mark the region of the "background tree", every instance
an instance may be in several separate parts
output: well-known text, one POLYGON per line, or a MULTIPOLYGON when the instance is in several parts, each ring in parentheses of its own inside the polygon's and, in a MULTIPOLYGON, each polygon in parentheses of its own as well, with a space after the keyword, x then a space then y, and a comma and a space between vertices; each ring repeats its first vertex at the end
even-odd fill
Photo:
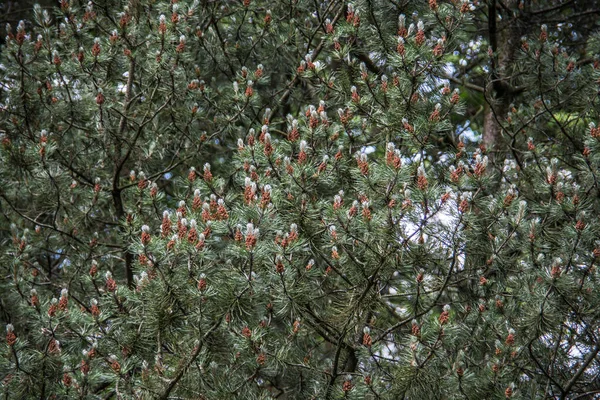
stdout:
POLYGON ((8 29, 2 60, 3 72, 0 206, 2 210, 1 319, 8 325, 0 363, 4 393, 10 398, 48 397, 195 398, 592 398, 598 391, 599 316, 597 311, 598 207, 598 41, 595 2, 503 2, 289 1, 158 2, 138 1, 61 2, 58 10, 35 9, 33 20, 8 29))

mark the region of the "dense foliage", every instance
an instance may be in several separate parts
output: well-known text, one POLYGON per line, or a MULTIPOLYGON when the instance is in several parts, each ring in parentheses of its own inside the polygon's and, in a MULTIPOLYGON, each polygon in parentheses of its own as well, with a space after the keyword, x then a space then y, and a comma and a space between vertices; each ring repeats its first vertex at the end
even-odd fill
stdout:
POLYGON ((595 2, 523 1, 313 1, 64 1, 54 11, 35 7, 32 20, 9 28, 2 53, 0 231, 0 318, 6 326, 6 338, 0 345, 0 386, 6 398, 228 398, 591 399, 600 389, 599 237, 600 65, 595 2))

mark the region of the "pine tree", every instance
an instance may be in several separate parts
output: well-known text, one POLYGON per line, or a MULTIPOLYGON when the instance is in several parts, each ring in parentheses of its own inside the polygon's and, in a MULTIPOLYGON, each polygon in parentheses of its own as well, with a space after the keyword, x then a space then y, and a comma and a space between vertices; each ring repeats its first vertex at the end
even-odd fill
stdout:
POLYGON ((7 328, 0 348, 0 375, 5 398, 229 398, 583 399, 599 393, 598 235, 600 139, 598 93, 600 83, 599 36, 590 16, 600 12, 597 2, 567 6, 559 2, 441 1, 405 2, 368 0, 345 3, 334 1, 89 1, 63 0, 55 11, 35 7, 32 21, 8 27, 2 62, 0 175, 1 243, 0 318, 7 328), (538 25, 521 26, 528 17, 538 25))

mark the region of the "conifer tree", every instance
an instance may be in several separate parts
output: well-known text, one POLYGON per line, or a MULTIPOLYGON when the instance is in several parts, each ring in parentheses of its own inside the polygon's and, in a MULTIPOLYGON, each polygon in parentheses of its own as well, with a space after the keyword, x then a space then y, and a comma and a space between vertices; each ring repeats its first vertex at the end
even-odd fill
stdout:
POLYGON ((598 311, 600 112, 600 37, 590 17, 600 10, 596 2, 431 1, 236 1, 62 0, 55 10, 35 6, 32 20, 9 26, 2 54, 0 232, 0 318, 7 330, 0 347, 0 387, 5 398, 306 399, 591 399, 599 393, 600 315, 598 311), (527 17, 541 24, 522 27, 527 17))

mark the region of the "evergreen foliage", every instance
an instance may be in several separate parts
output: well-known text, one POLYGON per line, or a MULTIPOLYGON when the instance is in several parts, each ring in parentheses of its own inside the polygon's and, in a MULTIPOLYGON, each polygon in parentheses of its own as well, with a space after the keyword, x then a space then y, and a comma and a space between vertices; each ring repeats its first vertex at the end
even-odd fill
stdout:
POLYGON ((0 343, 0 387, 5 398, 244 399, 291 398, 324 399, 591 399, 600 392, 599 202, 600 124, 600 35, 588 16, 600 12, 595 1, 583 12, 578 2, 482 1, 262 1, 63 0, 54 11, 35 7, 32 20, 9 29, 2 53, 0 185, 0 319, 6 326, 6 339, 0 343), (549 24, 519 27, 525 17, 537 22, 543 16, 549 24))

